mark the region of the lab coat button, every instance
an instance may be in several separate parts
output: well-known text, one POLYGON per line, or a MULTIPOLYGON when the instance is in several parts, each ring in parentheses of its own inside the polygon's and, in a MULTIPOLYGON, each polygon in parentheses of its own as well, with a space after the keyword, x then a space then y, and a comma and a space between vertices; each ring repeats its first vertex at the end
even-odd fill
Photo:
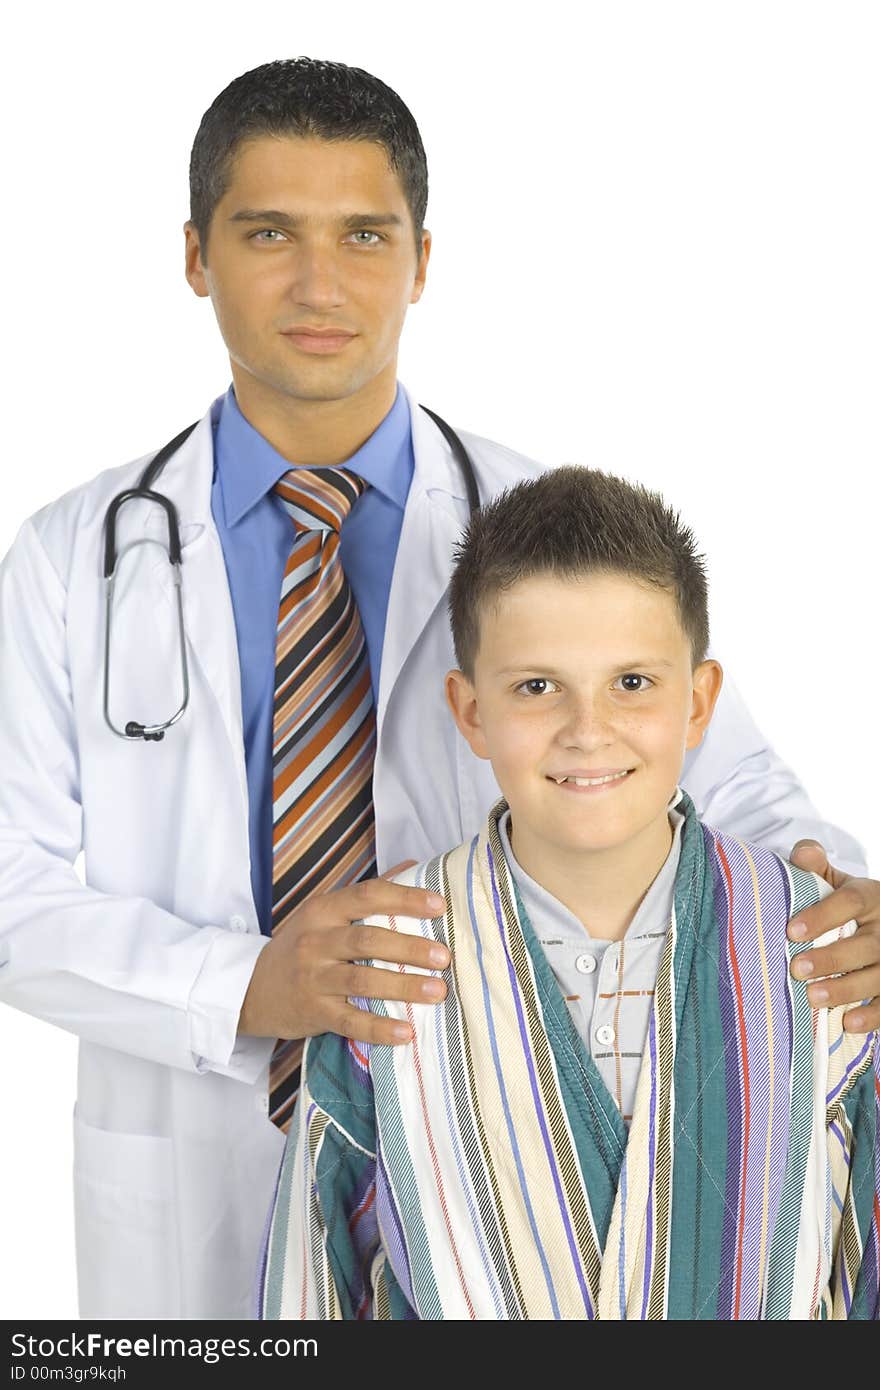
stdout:
POLYGON ((242 932, 247 930, 247 923, 244 917, 237 915, 232 915, 229 920, 229 928, 234 931, 242 932))
POLYGON ((590 974, 595 971, 597 963, 595 957, 585 952, 577 957, 575 963, 576 969, 581 973, 590 974))
POLYGON ((608 1023, 597 1028, 595 1036, 598 1043, 604 1046, 608 1046, 614 1043, 615 1039, 615 1030, 613 1026, 608 1023))

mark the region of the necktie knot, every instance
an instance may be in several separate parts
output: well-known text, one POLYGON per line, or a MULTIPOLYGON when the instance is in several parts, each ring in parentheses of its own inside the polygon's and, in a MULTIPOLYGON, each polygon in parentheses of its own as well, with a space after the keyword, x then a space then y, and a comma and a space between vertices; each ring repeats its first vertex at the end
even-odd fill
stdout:
POLYGON ((316 469, 296 468, 289 471, 276 483, 273 490, 280 498, 298 531, 340 531, 343 523, 355 503, 367 487, 365 480, 349 470, 341 468, 326 468, 316 469))

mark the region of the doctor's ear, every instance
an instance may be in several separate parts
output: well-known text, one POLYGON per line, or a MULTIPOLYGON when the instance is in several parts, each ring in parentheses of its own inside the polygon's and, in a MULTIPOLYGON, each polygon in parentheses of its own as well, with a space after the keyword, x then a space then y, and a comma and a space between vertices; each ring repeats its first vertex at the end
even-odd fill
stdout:
POLYGON ((453 669, 448 672, 445 681, 445 692, 448 703, 457 727, 477 757, 488 760, 489 754, 479 716, 476 694, 472 683, 461 669, 453 669))
POLYGON ((420 299, 424 290, 432 242, 432 237, 429 231, 423 230, 421 236, 421 253, 419 258, 410 300, 410 303, 417 303, 420 299))
POLYGON ((193 222, 188 221, 184 224, 185 242, 185 277, 198 297, 209 297, 209 291, 205 274, 205 263, 202 256, 199 234, 193 222))

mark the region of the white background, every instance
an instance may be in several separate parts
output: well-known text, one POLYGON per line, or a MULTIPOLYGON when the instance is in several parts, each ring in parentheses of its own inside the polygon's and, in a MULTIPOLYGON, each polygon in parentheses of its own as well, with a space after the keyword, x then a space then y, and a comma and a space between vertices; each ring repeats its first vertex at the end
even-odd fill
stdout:
MULTIPOLYGON (((715 646, 777 750, 795 767, 823 813, 857 834, 880 869, 880 815, 874 790, 880 670, 876 621, 880 195, 878 189, 880 22, 874 4, 737 0, 733 3, 443 3, 228 5, 56 3, 7 17, 2 102, 4 445, 0 475, 0 554, 28 513, 100 470, 152 450, 200 414, 228 385, 228 367, 209 303, 194 298, 182 276, 189 148, 203 110, 235 75, 268 59, 306 54, 365 66, 398 90, 419 121, 429 159, 434 250, 426 295, 409 316, 400 376, 452 422, 542 458, 604 466, 657 486, 682 509, 710 558, 715 646)), ((33 1019, 0 1011, 2 1083, 0 1318, 76 1316, 70 1178, 75 1041, 33 1019)))

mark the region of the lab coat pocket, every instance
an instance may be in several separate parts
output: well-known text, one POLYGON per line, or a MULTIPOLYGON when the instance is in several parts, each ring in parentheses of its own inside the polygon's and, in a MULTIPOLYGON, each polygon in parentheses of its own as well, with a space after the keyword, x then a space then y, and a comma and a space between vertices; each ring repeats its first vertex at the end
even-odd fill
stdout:
POLYGON ((179 1306, 178 1235, 174 1219, 172 1140, 163 1137, 107 1131, 88 1124, 76 1112, 74 1116, 74 1181, 79 1309, 81 1318, 158 1318, 178 1316, 179 1306))

